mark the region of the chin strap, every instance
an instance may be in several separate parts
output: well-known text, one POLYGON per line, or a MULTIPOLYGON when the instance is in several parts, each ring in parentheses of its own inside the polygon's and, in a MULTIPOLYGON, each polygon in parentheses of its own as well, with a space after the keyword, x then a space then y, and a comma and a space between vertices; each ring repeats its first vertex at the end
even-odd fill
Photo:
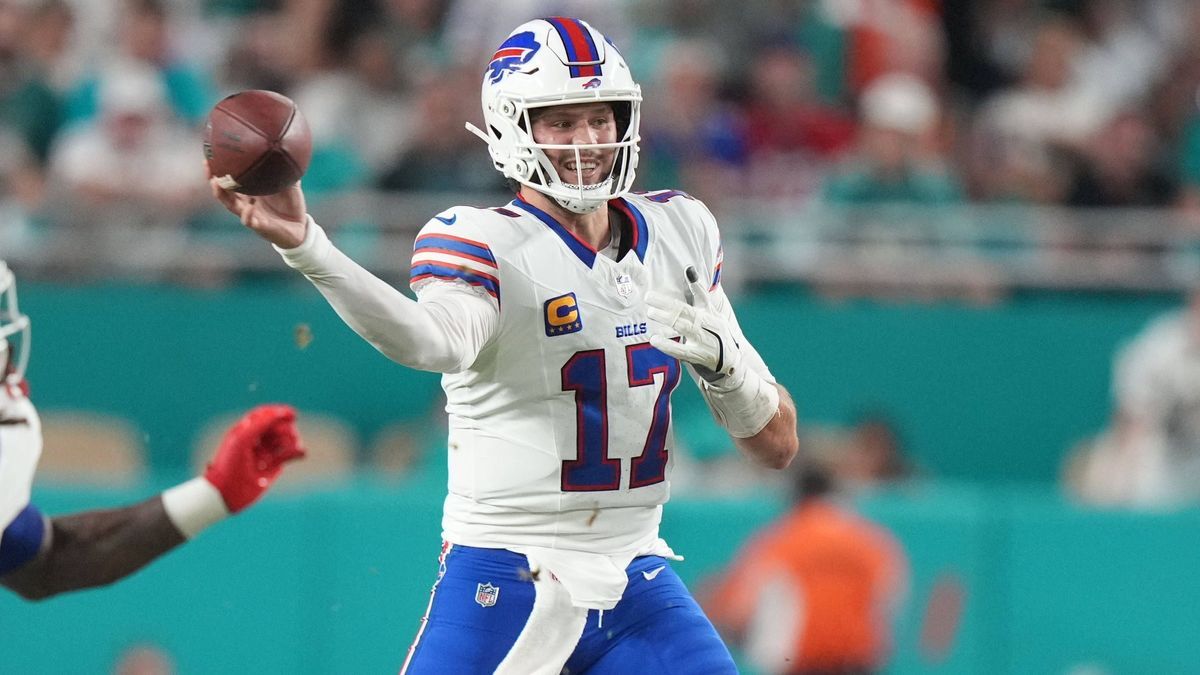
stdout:
POLYGON ((554 197, 555 202, 567 210, 577 214, 584 215, 595 212, 606 203, 606 199, 593 202, 593 200, 579 201, 566 200, 562 198, 554 197))

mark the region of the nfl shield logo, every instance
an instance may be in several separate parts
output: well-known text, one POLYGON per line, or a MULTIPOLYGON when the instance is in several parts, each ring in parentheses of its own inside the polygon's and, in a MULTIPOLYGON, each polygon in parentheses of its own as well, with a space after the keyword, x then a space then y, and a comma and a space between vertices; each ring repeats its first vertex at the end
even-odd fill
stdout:
POLYGON ((627 274, 617 274, 615 280, 617 293, 623 298, 627 298, 634 293, 634 287, 631 276, 627 274))
POLYGON ((485 608, 494 606, 498 599, 499 587, 492 585, 490 582, 485 584, 481 583, 477 585, 477 592, 474 600, 481 606, 485 608))

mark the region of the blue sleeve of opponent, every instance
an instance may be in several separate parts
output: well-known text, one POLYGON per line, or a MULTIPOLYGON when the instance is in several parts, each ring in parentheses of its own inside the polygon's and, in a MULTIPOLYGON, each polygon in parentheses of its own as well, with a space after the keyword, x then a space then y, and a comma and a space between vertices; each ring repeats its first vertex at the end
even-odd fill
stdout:
POLYGON ((37 556, 45 534, 45 521, 40 511, 30 503, 14 519, 3 532, 0 542, 0 575, 4 575, 21 567, 37 556))

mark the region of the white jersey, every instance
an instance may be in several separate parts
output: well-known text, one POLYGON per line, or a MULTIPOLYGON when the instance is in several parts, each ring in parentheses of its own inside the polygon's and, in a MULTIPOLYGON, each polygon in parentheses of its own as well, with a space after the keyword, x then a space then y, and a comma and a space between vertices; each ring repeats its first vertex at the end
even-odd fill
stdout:
POLYGON ((681 378, 680 364, 649 346, 650 334, 673 335, 647 319, 643 298, 650 288, 686 299, 685 269, 691 266, 710 284, 710 308, 723 314, 738 341, 744 365, 774 383, 763 361, 743 337, 720 284, 721 250, 715 220, 701 203, 680 192, 666 191, 616 200, 610 204, 631 224, 614 251, 594 252, 546 214, 520 199, 502 208, 454 207, 432 219, 416 240, 410 280, 420 299, 416 303, 338 251, 316 223, 309 220, 304 241, 294 248, 278 249, 287 264, 303 272, 349 326, 393 361, 415 368, 442 372, 449 416, 449 487, 443 518, 444 538, 453 544, 509 549, 529 556, 531 567, 549 570, 565 585, 577 607, 610 608, 622 597, 629 560, 640 554, 674 555, 658 535, 661 507, 669 495, 674 446, 668 397, 681 378))
POLYGON ((32 403, 23 395, 11 396, 1 389, 6 385, 0 384, 0 534, 4 531, 13 520, 29 503, 34 475, 42 450, 42 439, 40 419, 32 403))
POLYGON ((1130 343, 1121 350, 1115 363, 1114 396, 1121 408, 1127 412, 1171 432, 1173 443, 1200 453, 1200 341, 1193 326, 1193 319, 1189 313, 1180 311, 1170 313, 1155 320, 1130 343))
MULTIPOLYGON (((495 329, 467 368, 443 375, 449 418, 449 489, 443 521, 445 539, 458 544, 507 548, 548 563, 580 605, 612 606, 625 584, 624 568, 634 555, 671 552, 657 536, 662 504, 669 498, 674 445, 669 396, 681 380, 682 364, 649 346, 649 335, 667 330, 648 321, 643 297, 650 288, 685 297, 687 266, 709 281, 715 306, 733 316, 720 285, 721 247, 715 220, 702 203, 682 193, 671 191, 629 196, 611 203, 632 224, 621 246, 630 250, 618 261, 592 250, 546 213, 519 199, 500 209, 452 208, 429 222, 417 237, 411 270, 412 288, 420 295, 430 288, 446 291, 437 279, 465 282, 491 299, 499 314, 495 329), (584 570, 577 584, 563 569, 584 570)), ((738 332, 747 363, 773 382, 765 364, 738 332)))
POLYGON ((1142 432, 1131 440, 1136 446, 1138 466, 1131 472, 1137 499, 1152 503, 1176 503, 1196 500, 1200 495, 1200 344, 1194 324, 1195 318, 1189 311, 1170 312, 1155 320, 1118 354, 1114 368, 1114 396, 1122 413, 1137 423, 1142 432))

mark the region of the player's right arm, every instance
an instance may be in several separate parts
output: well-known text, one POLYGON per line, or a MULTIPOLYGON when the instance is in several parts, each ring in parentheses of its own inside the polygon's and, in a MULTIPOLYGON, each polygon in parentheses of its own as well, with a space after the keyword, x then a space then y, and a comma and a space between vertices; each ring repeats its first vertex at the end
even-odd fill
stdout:
POLYGON ((262 197, 250 197, 221 189, 214 180, 210 180, 213 195, 249 228, 274 245, 290 266, 299 270, 313 283, 347 325, 390 359, 413 368, 443 373, 461 371, 471 364, 498 327, 498 305, 495 299, 473 291, 470 282, 426 285, 431 290, 421 293, 419 302, 409 298, 359 265, 335 247, 322 230, 307 214, 303 193, 297 183, 279 194, 262 197))

